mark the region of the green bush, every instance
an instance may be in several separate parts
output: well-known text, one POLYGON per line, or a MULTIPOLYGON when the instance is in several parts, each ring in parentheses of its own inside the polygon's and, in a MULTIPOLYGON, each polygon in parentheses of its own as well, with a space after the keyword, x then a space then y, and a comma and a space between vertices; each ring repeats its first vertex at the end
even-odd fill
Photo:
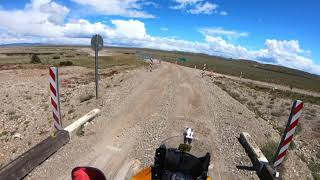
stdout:
POLYGON ((33 64, 37 64, 41 63, 41 61, 39 57, 37 56, 39 55, 34 54, 31 56, 31 61, 29 62, 33 64))
POLYGON ((277 143, 273 141, 268 141, 261 149, 261 150, 265 156, 269 161, 272 161, 276 152, 276 151, 278 147, 278 143, 277 143))
POLYGON ((71 61, 61 61, 60 64, 60 66, 72 66, 73 64, 73 62, 71 61))

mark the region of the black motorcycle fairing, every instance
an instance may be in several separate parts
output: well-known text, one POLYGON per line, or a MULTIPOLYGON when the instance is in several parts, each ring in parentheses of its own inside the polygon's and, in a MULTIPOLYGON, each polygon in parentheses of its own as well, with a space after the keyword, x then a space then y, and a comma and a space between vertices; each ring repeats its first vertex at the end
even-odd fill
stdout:
POLYGON ((152 175, 153 179, 171 179, 172 175, 177 175, 177 173, 181 173, 185 175, 186 180, 193 179, 206 179, 207 175, 208 168, 210 161, 210 155, 208 152, 205 156, 198 158, 188 153, 179 150, 174 148, 166 148, 165 145, 161 145, 156 151, 154 167, 152 169, 152 175))

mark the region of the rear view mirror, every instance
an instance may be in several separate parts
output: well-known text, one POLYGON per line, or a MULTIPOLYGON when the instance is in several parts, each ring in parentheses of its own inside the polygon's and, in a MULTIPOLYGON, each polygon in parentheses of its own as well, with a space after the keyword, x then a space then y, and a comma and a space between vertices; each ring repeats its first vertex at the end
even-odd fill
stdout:
POLYGON ((90 167, 77 167, 72 170, 72 180, 106 180, 106 178, 103 172, 100 170, 96 168, 90 167))

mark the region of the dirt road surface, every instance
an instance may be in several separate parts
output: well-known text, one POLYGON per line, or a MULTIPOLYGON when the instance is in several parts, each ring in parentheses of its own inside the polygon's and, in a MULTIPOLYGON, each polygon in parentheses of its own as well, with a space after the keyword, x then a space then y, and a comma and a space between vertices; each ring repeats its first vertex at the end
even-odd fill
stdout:
POLYGON ((259 179, 254 171, 247 170, 251 163, 237 139, 241 131, 248 131, 259 144, 266 138, 278 138, 276 133, 263 119, 256 119, 255 115, 244 106, 232 98, 228 94, 212 83, 210 79, 202 78, 200 71, 167 63, 163 63, 161 67, 152 72, 147 72, 143 70, 138 70, 121 83, 117 91, 102 88, 103 95, 96 103, 103 113, 91 123, 85 127, 85 136, 72 135, 70 142, 24 179, 71 179, 70 173, 75 166, 93 166, 102 170, 106 175, 108 179, 126 179, 139 169, 152 164, 155 149, 160 145, 162 140, 175 135, 180 135, 185 127, 191 127, 195 129, 195 136, 205 138, 211 152, 211 164, 209 174, 217 180, 224 179, 259 179))

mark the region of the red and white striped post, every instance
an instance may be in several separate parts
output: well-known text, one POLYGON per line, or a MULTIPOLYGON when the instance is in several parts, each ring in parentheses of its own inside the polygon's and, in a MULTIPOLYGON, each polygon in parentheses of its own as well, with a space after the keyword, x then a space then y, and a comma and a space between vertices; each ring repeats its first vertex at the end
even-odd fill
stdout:
POLYGON ((286 154, 287 154, 288 149, 291 142, 296 129, 302 112, 303 106, 303 102, 299 100, 295 100, 293 103, 287 125, 285 130, 281 141, 278 147, 276 155, 273 162, 275 163, 273 164, 274 168, 276 168, 280 166, 284 159, 286 154))
POLYGON ((60 105, 60 101, 59 86, 59 82, 58 67, 51 67, 49 68, 49 72, 50 78, 49 76, 50 90, 50 102, 52 106, 53 116, 54 122, 54 126, 57 130, 61 130, 62 128, 61 116, 60 105))

